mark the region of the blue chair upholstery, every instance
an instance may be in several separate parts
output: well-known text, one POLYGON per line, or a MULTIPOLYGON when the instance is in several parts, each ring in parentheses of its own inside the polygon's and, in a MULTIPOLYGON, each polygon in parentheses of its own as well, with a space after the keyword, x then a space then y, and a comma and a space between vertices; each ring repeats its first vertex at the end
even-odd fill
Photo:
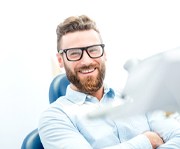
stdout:
POLYGON ((53 79, 53 80, 50 85, 49 92, 49 102, 51 103, 53 102, 61 96, 65 95, 67 86, 69 85, 69 81, 66 76, 65 74, 61 74, 57 76, 53 79))
POLYGON ((22 143, 21 149, 44 149, 42 144, 40 140, 39 134, 38 133, 38 129, 36 129, 34 130, 28 134, 24 140, 23 141, 23 145, 22 143))
MULTIPOLYGON (((66 74, 61 74, 57 76, 52 80, 52 81, 49 88, 49 102, 51 103, 53 102, 61 96, 65 95, 67 86, 68 86, 69 82, 66 76, 66 74)), ((37 128, 35 129, 27 135, 23 141, 21 148, 22 149, 44 149, 42 144, 40 140, 39 133, 38 135, 38 130, 37 128)))

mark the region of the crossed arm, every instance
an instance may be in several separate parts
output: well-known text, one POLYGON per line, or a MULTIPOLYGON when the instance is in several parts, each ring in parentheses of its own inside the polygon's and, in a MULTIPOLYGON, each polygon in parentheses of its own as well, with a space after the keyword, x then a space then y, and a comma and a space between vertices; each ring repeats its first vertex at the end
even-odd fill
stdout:
MULTIPOLYGON (((63 148, 70 149, 76 148, 81 149, 92 149, 94 148, 92 144, 87 140, 86 136, 83 136, 79 131, 77 127, 67 115, 61 111, 62 112, 56 112, 52 114, 51 112, 44 115, 40 122, 39 128, 39 132, 41 140, 45 149, 59 149, 63 148)), ((154 116, 156 117, 156 119, 152 118, 155 117, 152 115, 148 117, 151 129, 150 131, 146 131, 124 142, 120 143, 121 142, 113 144, 115 145, 101 147, 101 149, 145 149, 143 148, 150 149, 156 149, 158 146, 158 149, 164 148, 168 148, 179 149, 180 147, 180 124, 170 120, 166 119, 162 119, 162 118, 158 120, 158 116, 154 116)), ((105 144, 107 143, 105 142, 101 142, 105 144)))

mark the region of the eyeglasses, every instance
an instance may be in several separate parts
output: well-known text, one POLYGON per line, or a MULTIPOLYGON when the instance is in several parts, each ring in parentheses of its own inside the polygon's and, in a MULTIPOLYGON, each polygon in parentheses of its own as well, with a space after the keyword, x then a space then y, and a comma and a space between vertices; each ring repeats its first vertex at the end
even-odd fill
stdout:
POLYGON ((83 55, 83 51, 86 51, 89 57, 94 59, 103 56, 104 52, 104 46, 106 45, 102 44, 97 44, 95 45, 88 46, 86 47, 82 47, 72 48, 60 50, 58 51, 61 55, 64 52, 66 55, 68 61, 77 61, 81 59, 83 55))

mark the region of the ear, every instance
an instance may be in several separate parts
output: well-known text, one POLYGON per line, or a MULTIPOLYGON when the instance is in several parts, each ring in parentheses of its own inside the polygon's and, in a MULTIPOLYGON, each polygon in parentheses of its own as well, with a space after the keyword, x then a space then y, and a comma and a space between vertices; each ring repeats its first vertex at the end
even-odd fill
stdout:
POLYGON ((57 53, 56 56, 58 60, 59 64, 59 65, 62 69, 64 67, 64 63, 63 58, 61 54, 57 53))

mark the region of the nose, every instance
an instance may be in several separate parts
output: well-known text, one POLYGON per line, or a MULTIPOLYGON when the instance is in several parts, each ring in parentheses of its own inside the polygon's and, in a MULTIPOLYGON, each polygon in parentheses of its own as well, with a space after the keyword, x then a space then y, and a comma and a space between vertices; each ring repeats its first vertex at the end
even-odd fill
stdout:
POLYGON ((92 61, 92 57, 91 59, 87 53, 87 51, 83 51, 83 53, 82 57, 80 61, 81 61, 81 64, 83 64, 87 65, 91 63, 92 63, 93 59, 92 61))

